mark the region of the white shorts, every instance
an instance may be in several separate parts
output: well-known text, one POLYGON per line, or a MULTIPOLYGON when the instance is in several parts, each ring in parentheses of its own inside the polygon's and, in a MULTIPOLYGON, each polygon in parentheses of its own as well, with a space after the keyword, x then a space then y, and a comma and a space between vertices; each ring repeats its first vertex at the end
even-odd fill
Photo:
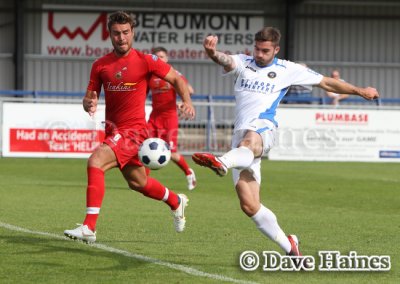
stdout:
MULTIPOLYGON (((246 134, 248 130, 254 131, 260 134, 263 144, 263 155, 268 153, 273 146, 275 142, 277 129, 274 123, 269 120, 265 119, 254 119, 247 124, 241 127, 241 129, 234 131, 232 139, 231 147, 236 149, 246 134)), ((255 158, 251 165, 246 169, 250 171, 258 184, 261 184, 261 157, 255 158)), ((241 171, 245 169, 233 169, 232 170, 232 174, 233 180, 235 187, 239 180, 241 171)))

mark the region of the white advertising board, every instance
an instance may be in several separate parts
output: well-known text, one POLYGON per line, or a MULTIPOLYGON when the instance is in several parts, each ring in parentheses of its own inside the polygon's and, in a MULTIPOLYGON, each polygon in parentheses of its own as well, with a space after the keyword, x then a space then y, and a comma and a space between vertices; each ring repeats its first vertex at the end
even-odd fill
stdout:
POLYGON ((279 108, 277 114, 277 120, 279 124, 277 143, 268 155, 271 160, 331 161, 367 161, 400 162, 400 112, 395 110, 322 109, 303 109, 279 108))
MULTIPOLYGON (((214 13, 157 12, 153 11, 146 12, 141 11, 131 13, 136 20, 134 40, 133 47, 145 53, 151 53, 151 47, 162 46, 168 50, 170 59, 189 60, 206 60, 207 58, 202 45, 204 37, 211 33, 219 36, 219 50, 232 53, 251 53, 253 49, 254 33, 264 26, 264 21, 261 16, 214 13)), ((92 13, 79 11, 79 13, 56 11, 43 12, 42 16, 41 49, 43 55, 54 56, 85 57, 91 56, 100 57, 112 51, 112 47, 107 28, 107 18, 109 14, 105 12, 92 13)), ((79 9, 79 7, 62 5, 63 9, 79 9)))

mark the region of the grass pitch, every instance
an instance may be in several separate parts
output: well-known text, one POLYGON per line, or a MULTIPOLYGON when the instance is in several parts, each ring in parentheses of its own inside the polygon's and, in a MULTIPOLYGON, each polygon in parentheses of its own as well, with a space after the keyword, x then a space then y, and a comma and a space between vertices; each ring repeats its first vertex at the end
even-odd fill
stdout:
POLYGON ((98 245, 92 246, 62 238, 63 230, 74 228, 76 223, 82 222, 85 214, 86 159, 50 159, 0 158, 0 278, 2 283, 216 283, 224 282, 291 283, 398 283, 400 272, 399 230, 400 226, 400 164, 390 163, 340 163, 263 161, 262 202, 276 213, 281 226, 287 234, 294 233, 300 237, 303 254, 317 257, 320 250, 340 251, 343 255, 355 250, 359 255, 389 255, 391 259, 391 270, 387 272, 322 272, 317 270, 310 272, 264 272, 261 265, 255 272, 245 272, 239 268, 239 255, 246 250, 256 251, 261 257, 263 251, 280 251, 279 247, 264 237, 255 227, 252 221, 241 212, 230 177, 220 178, 207 169, 193 166, 198 178, 198 187, 189 193, 182 172, 172 163, 160 171, 153 171, 152 175, 176 192, 185 193, 190 199, 187 215, 187 228, 181 235, 175 232, 168 207, 161 202, 148 199, 137 193, 129 190, 118 170, 111 170, 106 175, 106 193, 98 223, 98 245))

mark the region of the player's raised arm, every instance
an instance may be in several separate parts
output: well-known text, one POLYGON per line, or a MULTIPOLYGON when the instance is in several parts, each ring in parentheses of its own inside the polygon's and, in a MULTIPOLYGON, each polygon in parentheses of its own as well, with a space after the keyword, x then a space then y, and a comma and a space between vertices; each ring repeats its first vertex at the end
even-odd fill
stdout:
POLYGON ((89 113, 90 116, 93 116, 97 109, 98 97, 98 95, 96 91, 92 91, 88 90, 87 91, 83 99, 83 102, 82 102, 84 110, 89 113))
POLYGON ((318 86, 327 91, 336 93, 343 94, 357 95, 362 97, 367 100, 371 100, 376 99, 380 96, 378 92, 375 88, 371 87, 361 88, 363 87, 358 87, 343 81, 328 77, 324 77, 318 86))
POLYGON ((235 67, 235 63, 233 59, 230 55, 217 51, 216 48, 218 42, 218 38, 217 36, 209 35, 204 39, 203 44, 205 50, 209 57, 216 63, 222 66, 223 66, 225 71, 228 72, 234 69, 235 67))
POLYGON ((172 66, 171 68, 167 74, 164 78, 167 82, 171 83, 182 100, 182 104, 179 105, 179 110, 183 117, 183 118, 188 119, 193 119, 195 116, 195 112, 190 96, 190 91, 187 84, 178 74, 174 69, 172 66))

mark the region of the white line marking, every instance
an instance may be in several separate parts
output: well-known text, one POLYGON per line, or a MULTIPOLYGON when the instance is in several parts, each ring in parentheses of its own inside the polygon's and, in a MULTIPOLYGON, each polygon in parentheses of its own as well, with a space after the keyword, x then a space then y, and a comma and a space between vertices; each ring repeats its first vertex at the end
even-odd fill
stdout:
MULTIPOLYGON (((194 268, 178 264, 176 264, 160 260, 142 255, 133 253, 101 244, 96 243, 88 245, 105 251, 106 251, 142 261, 151 263, 163 266, 186 273, 191 275, 229 282, 235 283, 246 284, 253 284, 257 282, 246 281, 232 278, 223 275, 207 273, 194 268)), ((0 227, 2 227, 9 230, 37 235, 40 235, 63 240, 70 240, 63 236, 51 233, 31 230, 24 228, 1 222, 0 223, 0 227)), ((89 246, 83 242, 77 242, 86 246, 89 246)))

